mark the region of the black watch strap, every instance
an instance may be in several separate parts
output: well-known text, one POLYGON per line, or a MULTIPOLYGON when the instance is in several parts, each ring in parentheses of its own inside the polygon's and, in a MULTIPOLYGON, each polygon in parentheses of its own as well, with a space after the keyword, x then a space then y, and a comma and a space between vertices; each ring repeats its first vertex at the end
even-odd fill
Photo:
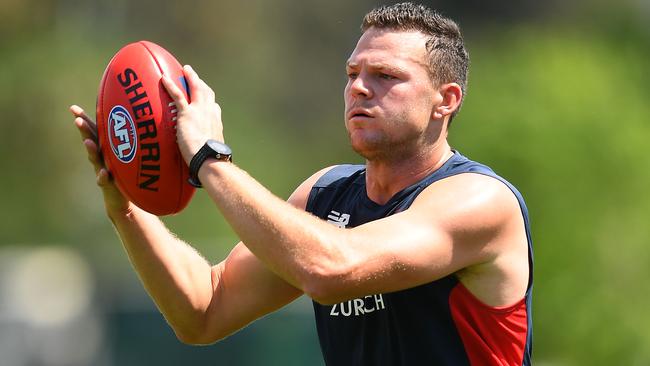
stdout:
POLYGON ((221 161, 232 161, 232 153, 230 148, 226 144, 213 140, 208 140, 191 159, 189 166, 189 178, 188 180, 189 184, 197 188, 201 188, 202 185, 198 177, 198 173, 205 160, 209 158, 214 158, 221 161))

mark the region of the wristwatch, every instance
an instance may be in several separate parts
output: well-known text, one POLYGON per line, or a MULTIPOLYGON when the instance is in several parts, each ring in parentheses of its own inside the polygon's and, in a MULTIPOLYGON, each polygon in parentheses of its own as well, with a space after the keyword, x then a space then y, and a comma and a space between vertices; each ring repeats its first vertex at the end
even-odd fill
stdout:
POLYGON ((189 174, 190 176, 188 180, 189 184, 197 188, 201 188, 202 185, 198 177, 199 170, 207 158, 214 158, 220 161, 232 162, 232 149, 227 145, 214 139, 209 139, 191 159, 189 167, 189 174))

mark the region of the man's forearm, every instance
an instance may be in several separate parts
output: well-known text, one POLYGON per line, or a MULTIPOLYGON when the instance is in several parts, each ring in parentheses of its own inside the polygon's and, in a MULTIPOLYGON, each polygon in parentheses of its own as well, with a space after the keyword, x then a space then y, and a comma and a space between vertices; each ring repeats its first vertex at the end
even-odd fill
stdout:
POLYGON ((194 337, 190 333, 202 331, 205 311, 210 303, 213 291, 211 267, 193 248, 170 233, 159 218, 135 207, 129 214, 109 215, 128 254, 130 260, 146 289, 176 333, 181 339, 194 337))
POLYGON ((231 226, 249 249, 275 273, 294 286, 310 294, 310 287, 318 276, 342 264, 345 254, 340 251, 346 246, 334 245, 343 241, 344 231, 331 226, 314 217, 292 206, 274 195, 246 173, 233 164, 208 160, 200 170, 199 176, 205 188, 231 226))

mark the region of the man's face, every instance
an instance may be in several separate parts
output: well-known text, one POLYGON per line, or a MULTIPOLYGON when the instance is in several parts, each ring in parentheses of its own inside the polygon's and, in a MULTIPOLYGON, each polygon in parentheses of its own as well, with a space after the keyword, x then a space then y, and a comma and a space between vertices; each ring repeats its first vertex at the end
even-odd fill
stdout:
POLYGON ((426 37, 422 33, 413 31, 398 31, 370 28, 360 38, 346 65, 348 80, 345 90, 345 123, 353 149, 368 160, 399 158, 417 151, 426 144, 429 124, 434 106, 442 100, 428 75, 426 48, 426 37))

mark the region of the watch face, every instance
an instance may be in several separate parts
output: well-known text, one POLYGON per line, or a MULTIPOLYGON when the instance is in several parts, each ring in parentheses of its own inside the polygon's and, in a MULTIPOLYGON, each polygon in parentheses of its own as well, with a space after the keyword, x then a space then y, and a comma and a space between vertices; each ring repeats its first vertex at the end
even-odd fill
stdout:
POLYGON ((222 155, 232 156, 232 151, 229 146, 225 144, 218 141, 212 139, 207 141, 208 146, 216 152, 222 155))

